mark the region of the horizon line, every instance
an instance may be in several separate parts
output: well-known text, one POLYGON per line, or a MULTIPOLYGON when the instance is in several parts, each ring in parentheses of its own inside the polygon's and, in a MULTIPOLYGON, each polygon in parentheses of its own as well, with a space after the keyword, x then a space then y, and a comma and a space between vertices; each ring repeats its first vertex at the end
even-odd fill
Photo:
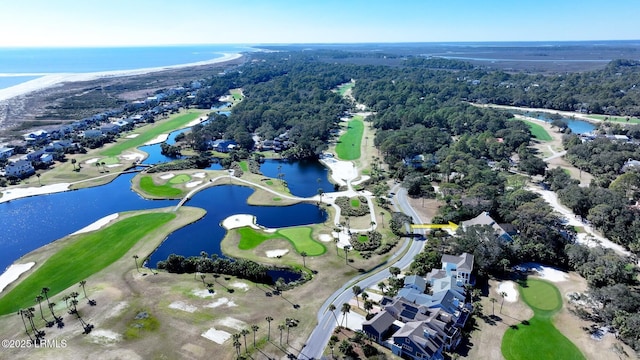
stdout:
POLYGON ((372 41, 350 42, 272 42, 250 43, 178 43, 156 44, 114 44, 102 45, 98 44, 92 45, 85 44, 77 45, 10 45, 0 45, 0 49, 55 49, 88 48, 121 48, 144 47, 177 47, 200 46, 234 46, 245 47, 276 46, 324 45, 379 45, 383 44, 387 45, 398 44, 493 44, 516 43, 526 44, 535 43, 565 43, 622 42, 640 42, 640 39, 618 39, 570 40, 475 40, 435 41, 372 41))

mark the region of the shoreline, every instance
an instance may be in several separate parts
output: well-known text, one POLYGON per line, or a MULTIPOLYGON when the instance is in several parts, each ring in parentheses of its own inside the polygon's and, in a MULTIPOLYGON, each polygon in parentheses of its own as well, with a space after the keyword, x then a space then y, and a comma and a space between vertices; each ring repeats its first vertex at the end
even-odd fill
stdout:
POLYGON ((107 78, 121 77, 141 75, 168 70, 199 66, 217 64, 238 59, 244 56, 240 53, 223 53, 223 57, 203 61, 184 64, 172 65, 126 70, 118 70, 83 73, 58 73, 40 74, 44 76, 23 83, 6 88, 0 90, 0 101, 7 100, 51 87, 58 86, 64 83, 75 82, 89 81, 107 78))

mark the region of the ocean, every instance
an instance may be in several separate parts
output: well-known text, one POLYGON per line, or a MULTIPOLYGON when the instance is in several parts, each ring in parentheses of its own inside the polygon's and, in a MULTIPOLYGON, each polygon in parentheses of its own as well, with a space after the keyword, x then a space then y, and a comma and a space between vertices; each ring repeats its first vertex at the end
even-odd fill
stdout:
POLYGON ((81 48, 0 48, 0 89, 10 87, 36 78, 47 74, 64 73, 85 73, 122 70, 130 70, 186 64, 211 60, 222 57, 224 53, 235 53, 255 51, 256 49, 241 45, 186 45, 182 46, 117 47, 81 48))

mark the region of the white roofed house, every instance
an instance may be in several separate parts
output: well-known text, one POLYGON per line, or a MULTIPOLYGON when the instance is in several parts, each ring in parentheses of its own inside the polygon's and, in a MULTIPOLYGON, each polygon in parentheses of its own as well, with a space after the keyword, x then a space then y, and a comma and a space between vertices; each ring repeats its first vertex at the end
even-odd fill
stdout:
POLYGON ((448 275, 455 275, 457 284, 462 285, 473 283, 471 279, 471 273, 473 270, 474 260, 474 256, 468 253, 464 253, 458 256, 446 254, 442 256, 442 268, 446 273, 448 275))

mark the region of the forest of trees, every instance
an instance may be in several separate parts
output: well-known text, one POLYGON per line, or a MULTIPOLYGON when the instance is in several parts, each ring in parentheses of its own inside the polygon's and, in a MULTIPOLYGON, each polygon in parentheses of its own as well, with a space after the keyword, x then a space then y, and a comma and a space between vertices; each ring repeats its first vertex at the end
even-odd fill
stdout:
MULTIPOLYGON (((580 187, 562 170, 547 170, 546 165, 530 148, 531 134, 527 125, 505 112, 474 106, 469 103, 490 103, 629 116, 640 116, 640 92, 635 86, 640 79, 640 62, 624 60, 613 61, 603 70, 546 76, 481 69, 459 61, 413 57, 395 59, 397 66, 357 65, 368 55, 323 51, 301 51, 251 54, 252 60, 235 71, 203 81, 204 88, 193 101, 196 106, 208 108, 230 88, 242 88, 246 98, 236 106, 230 116, 217 115, 207 124, 198 127, 187 137, 194 148, 202 150, 207 140, 231 137, 248 150, 253 144, 252 133, 269 138, 287 131, 296 146, 282 155, 294 158, 314 157, 326 148, 331 130, 337 128, 339 119, 353 105, 333 91, 337 85, 355 79, 354 98, 375 113, 367 118, 376 130, 374 142, 388 166, 388 174, 405 183, 414 196, 434 196, 433 183, 444 203, 433 223, 460 222, 487 210, 497 222, 512 223, 518 230, 513 242, 486 241, 488 229, 477 228, 461 233, 452 245, 457 252, 466 251, 475 254, 479 275, 506 271, 514 263, 535 261, 575 270, 588 280, 590 296, 603 304, 601 308, 594 307, 582 314, 595 322, 613 326, 623 340, 640 350, 640 316, 634 315, 640 308, 636 268, 631 260, 602 249, 590 249, 574 243, 575 229, 568 227, 538 195, 527 190, 523 183, 514 182, 512 158, 514 154, 520 160, 517 169, 528 175, 545 175, 545 182, 577 214, 592 222, 604 235, 636 252, 640 250, 640 215, 637 209, 628 206, 630 199, 635 199, 640 177, 620 172, 625 160, 639 156, 637 146, 602 140, 583 143, 570 134, 566 137, 567 159, 597 177, 590 187, 580 187), (420 154, 425 158, 420 167, 406 166, 404 161, 420 154)), ((421 273, 434 261, 433 252, 419 257, 415 268, 421 273)), ((394 213, 391 224, 395 233, 402 233, 405 219, 394 213)), ((368 188, 375 193, 384 193, 373 179, 368 188)), ((370 55, 379 59, 381 54, 370 55)))

